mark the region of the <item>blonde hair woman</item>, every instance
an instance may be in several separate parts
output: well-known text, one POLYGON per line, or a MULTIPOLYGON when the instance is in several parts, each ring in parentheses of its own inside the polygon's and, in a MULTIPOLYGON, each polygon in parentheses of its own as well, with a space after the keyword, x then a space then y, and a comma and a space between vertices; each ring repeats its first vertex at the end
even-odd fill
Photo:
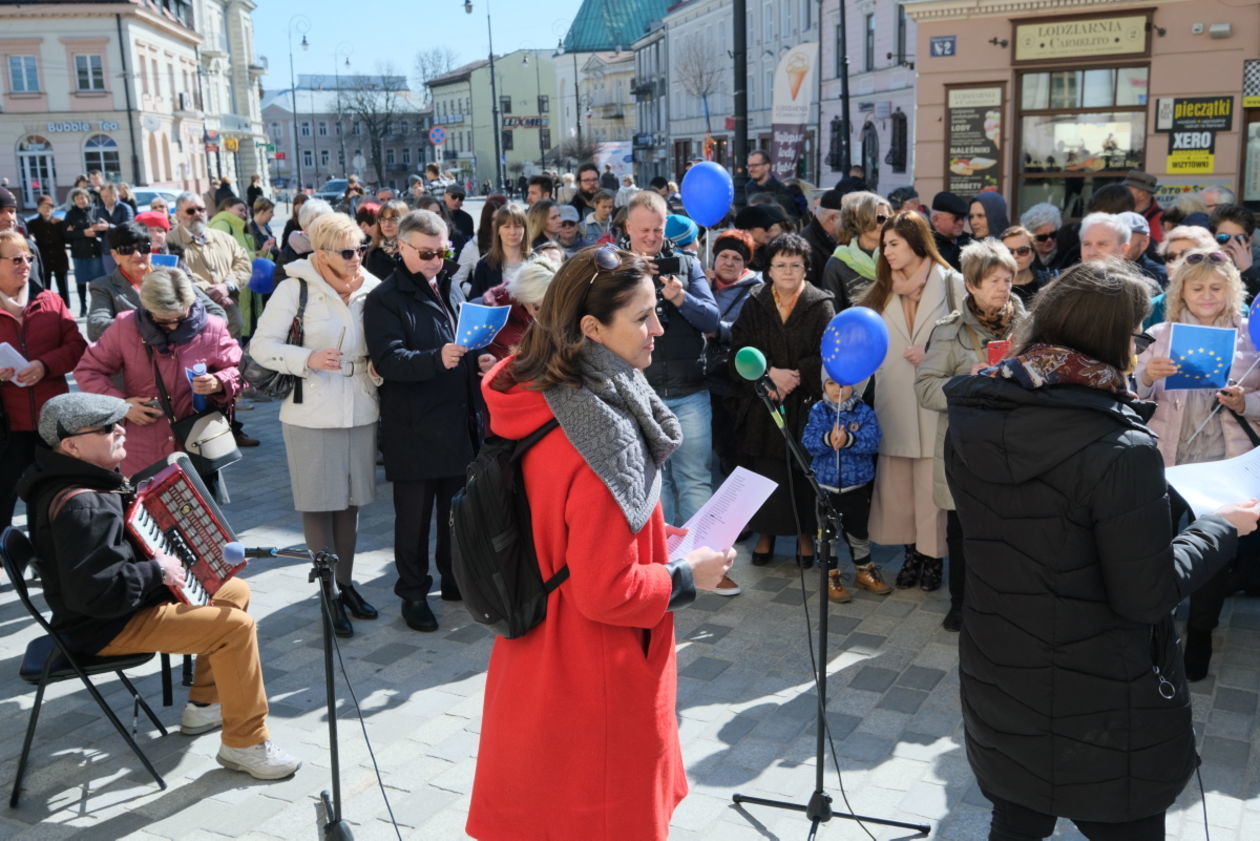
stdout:
POLYGON ((838 245, 824 266, 821 287, 833 293, 837 311, 845 309, 861 298, 876 278, 876 253, 879 248, 880 231, 885 221, 891 217, 893 212, 887 200, 871 192, 860 191, 847 194, 842 199, 837 239, 838 245))
POLYGON ((297 389, 286 398, 279 412, 295 508, 302 513, 305 540, 309 550, 335 552, 339 559, 335 578, 341 594, 334 605, 333 627, 340 637, 354 634, 346 610, 357 619, 374 619, 378 612, 355 591, 352 581, 359 508, 374 500, 378 387, 369 371, 363 314, 366 297, 381 281, 363 268, 362 259, 367 247, 357 223, 345 214, 331 213, 317 217, 307 230, 313 250, 308 256, 285 265, 289 280, 276 286, 249 346, 254 359, 261 365, 297 377, 302 399, 297 403, 297 389), (287 336, 304 290, 307 298, 303 321, 305 332, 303 346, 288 345, 287 336))

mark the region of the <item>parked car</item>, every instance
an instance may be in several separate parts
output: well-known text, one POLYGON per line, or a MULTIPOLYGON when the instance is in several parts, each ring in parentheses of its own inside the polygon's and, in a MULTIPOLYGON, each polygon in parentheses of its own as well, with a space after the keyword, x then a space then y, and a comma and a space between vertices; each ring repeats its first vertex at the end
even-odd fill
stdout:
POLYGON ((348 179, 331 179, 326 182, 313 194, 313 198, 321 199, 327 202, 335 208, 343 198, 348 186, 348 179))
POLYGON ((176 197, 180 194, 176 191, 160 188, 144 187, 146 188, 134 188, 133 192, 137 205, 137 213, 147 212, 153 199, 160 196, 166 200, 168 209, 172 214, 175 209, 176 197))

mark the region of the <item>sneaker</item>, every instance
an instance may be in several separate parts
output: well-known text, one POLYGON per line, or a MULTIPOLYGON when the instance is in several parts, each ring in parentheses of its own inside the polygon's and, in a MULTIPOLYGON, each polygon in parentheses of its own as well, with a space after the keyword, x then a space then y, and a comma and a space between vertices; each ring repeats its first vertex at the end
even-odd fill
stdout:
POLYGON ((721 596, 734 596, 740 594, 742 591, 739 585, 728 576, 724 576, 722 580, 719 584, 712 592, 721 596))
POLYGON ((883 579, 879 569, 871 563, 856 567, 855 583, 858 587, 878 595, 886 595, 893 590, 883 579))
POLYGON ((841 604, 851 602, 853 597, 849 590, 845 587, 841 573, 837 570, 829 571, 828 578, 828 597, 831 602, 841 604))
POLYGON ((218 728, 222 726, 221 706, 217 703, 204 706, 199 706, 189 702, 182 711, 180 725, 180 733, 191 736, 202 734, 218 728))
POLYGON ((240 771, 262 780, 274 780, 286 778, 294 774, 301 767, 301 761, 289 755, 269 740, 262 743, 244 748, 237 748, 221 745, 216 758, 220 765, 230 770, 240 771))

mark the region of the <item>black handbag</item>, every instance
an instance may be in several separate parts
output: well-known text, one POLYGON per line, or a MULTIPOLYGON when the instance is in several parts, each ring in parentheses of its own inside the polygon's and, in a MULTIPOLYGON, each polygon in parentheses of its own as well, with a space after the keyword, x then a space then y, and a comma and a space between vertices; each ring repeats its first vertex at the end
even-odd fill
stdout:
MULTIPOLYGON (((259 363, 246 351, 243 355, 239 366, 243 379, 258 391, 274 399, 284 400, 292 393, 294 403, 303 403, 302 378, 268 368, 259 363)), ((303 319, 308 297, 307 283, 304 279, 296 278, 300 285, 298 309, 290 326, 286 341, 290 345, 301 346, 304 341, 303 319)))
POLYGON ((243 457, 236 444, 230 422, 221 409, 209 409, 195 413, 179 420, 175 419, 173 406, 150 346, 146 342, 145 349, 151 362, 162 408, 180 448, 187 454, 198 474, 203 477, 211 476, 223 468, 239 461, 243 457))

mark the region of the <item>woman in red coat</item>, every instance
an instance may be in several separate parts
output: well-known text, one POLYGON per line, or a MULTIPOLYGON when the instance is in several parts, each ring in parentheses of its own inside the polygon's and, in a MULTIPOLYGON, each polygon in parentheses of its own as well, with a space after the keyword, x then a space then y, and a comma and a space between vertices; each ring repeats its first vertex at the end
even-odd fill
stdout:
POLYGON ((526 453, 522 464, 540 570, 547 579, 567 563, 571 575, 549 598, 546 619, 522 638, 496 640, 488 671, 478 760, 467 831, 480 841, 537 841, 580 838, 584 841, 664 841, 672 811, 687 791, 675 720, 675 641, 671 611, 692 601, 696 588, 711 589, 720 582, 735 553, 702 548, 671 562, 666 553, 667 530, 659 505, 660 466, 681 441, 680 425, 641 375, 651 360, 654 338, 663 332, 655 313, 655 292, 645 261, 609 247, 582 251, 564 264, 549 287, 537 319, 515 355, 487 373, 483 387, 495 435, 521 439, 555 416, 560 425, 526 453))
POLYGON ((29 281, 33 256, 26 239, 15 231, 0 232, 0 342, 6 342, 27 361, 27 365, 17 369, 0 360, 0 414, 3 426, 0 430, 0 529, 11 524, 17 480, 34 459, 39 413, 46 400, 69 391, 65 375, 72 371, 85 351, 86 344, 62 297, 29 281))

